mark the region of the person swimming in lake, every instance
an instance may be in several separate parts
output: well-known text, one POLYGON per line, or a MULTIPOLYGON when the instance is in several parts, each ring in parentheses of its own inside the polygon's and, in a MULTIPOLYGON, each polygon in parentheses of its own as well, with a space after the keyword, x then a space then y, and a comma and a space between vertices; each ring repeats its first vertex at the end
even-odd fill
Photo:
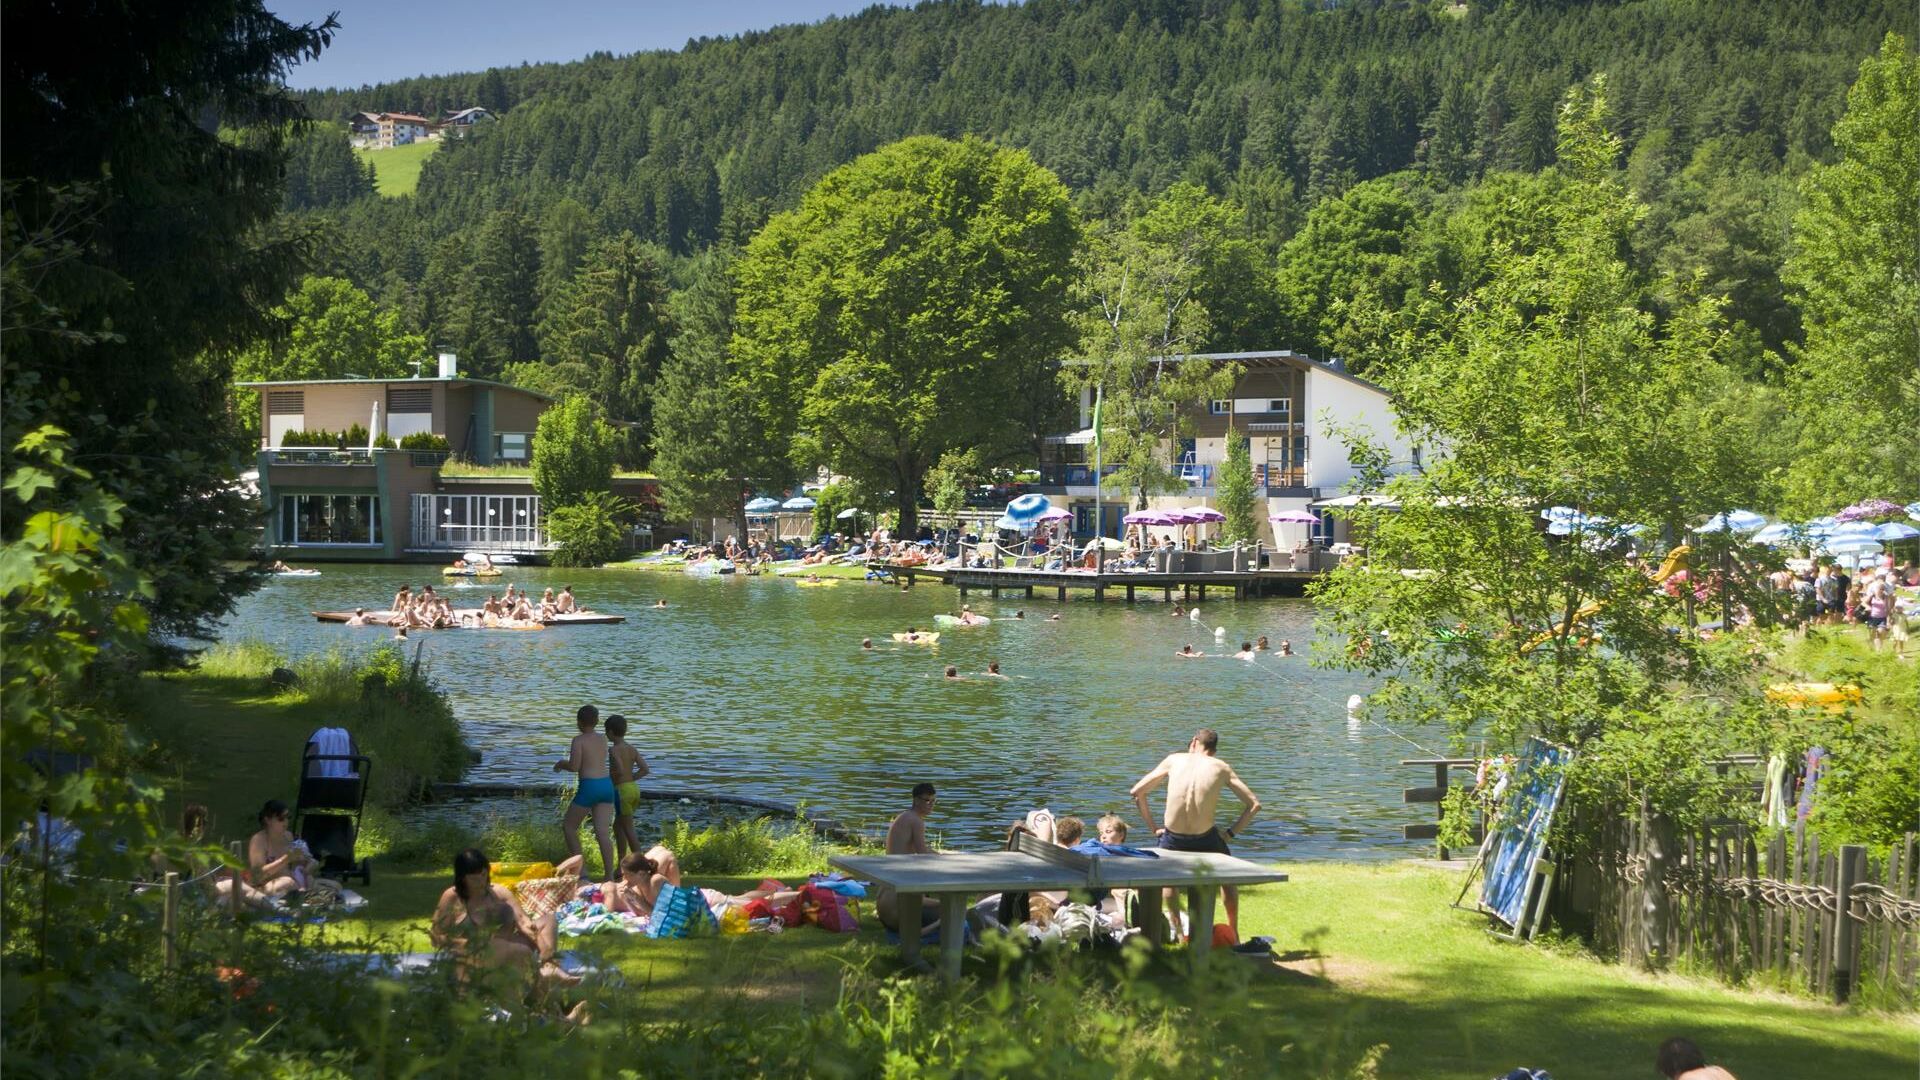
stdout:
POLYGON ((950 665, 945 668, 944 679, 951 681, 958 681, 963 678, 959 672, 957 666, 950 665))
POLYGON ((1181 604, 1176 602, 1169 614, 1173 617, 1185 617, 1187 613, 1181 604))
POLYGON ((1290 656, 1295 655, 1289 641, 1283 639, 1275 651, 1275 656, 1290 656))
POLYGON ((1016 611, 1013 617, 1016 620, 1024 620, 1025 618, 1024 611, 1016 611))
POLYGON ((352 627, 363 627, 369 625, 369 621, 364 608, 356 608, 351 616, 346 621, 345 625, 352 627))
POLYGON ((871 637, 862 639, 861 648, 866 651, 870 651, 874 648, 871 637))
POLYGON ((1253 648, 1251 643, 1243 641, 1242 645, 1239 651, 1233 654, 1233 658, 1243 660, 1251 661, 1257 659, 1257 654, 1253 648))
POLYGON ((1189 659, 1194 658, 1201 658, 1204 654, 1195 652, 1191 643, 1188 643, 1175 653, 1176 657, 1189 659))
POLYGON ((657 600, 653 607, 656 609, 666 609, 668 606, 668 601, 664 598, 662 598, 657 600))
POLYGON ((1263 635, 1259 636, 1254 646, 1255 651, 1260 652, 1270 651, 1271 647, 1267 636, 1263 635))
POLYGON ((1003 678, 1007 677, 1001 672, 999 662, 997 661, 990 661, 984 675, 988 677, 1003 678))
POLYGON ((1062 621, 1062 616, 1058 613, 1049 614, 1047 621, 1062 621))

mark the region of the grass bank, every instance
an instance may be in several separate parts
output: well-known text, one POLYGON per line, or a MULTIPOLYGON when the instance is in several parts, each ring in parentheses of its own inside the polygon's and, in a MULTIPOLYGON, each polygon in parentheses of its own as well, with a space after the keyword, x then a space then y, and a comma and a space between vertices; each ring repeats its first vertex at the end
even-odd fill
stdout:
POLYGON ((364 161, 371 162, 375 168, 377 192, 382 196, 395 197, 411 195, 415 191, 425 162, 437 149, 440 144, 436 139, 389 148, 371 149, 355 148, 354 153, 364 161))
POLYGON ((446 699, 432 686, 430 670, 415 667, 414 658, 389 645, 358 657, 336 650, 294 659, 261 644, 241 643, 216 645, 189 670, 141 677, 137 699, 127 705, 132 727, 147 744, 143 768, 164 781, 170 808, 188 800, 206 803, 224 832, 246 827, 266 798, 294 801, 301 758, 308 735, 321 726, 345 726, 375 763, 369 782, 369 802, 386 810, 402 805, 422 784, 458 779, 470 756, 446 699), (276 668, 293 673, 291 682, 275 682, 276 668))

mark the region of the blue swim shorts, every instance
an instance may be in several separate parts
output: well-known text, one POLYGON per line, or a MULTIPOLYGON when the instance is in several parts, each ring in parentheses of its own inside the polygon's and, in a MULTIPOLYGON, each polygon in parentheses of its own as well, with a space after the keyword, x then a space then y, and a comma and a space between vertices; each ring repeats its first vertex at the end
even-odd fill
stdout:
POLYGON ((579 779, 576 793, 571 801, 574 806, 589 808, 602 803, 616 804, 615 788, 610 777, 598 777, 579 779))

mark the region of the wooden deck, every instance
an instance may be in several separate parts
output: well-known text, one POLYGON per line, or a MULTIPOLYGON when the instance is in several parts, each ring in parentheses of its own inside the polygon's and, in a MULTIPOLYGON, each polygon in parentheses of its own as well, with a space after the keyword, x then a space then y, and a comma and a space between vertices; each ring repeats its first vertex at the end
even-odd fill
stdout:
POLYGON ((1236 598, 1265 595, 1303 595, 1306 585, 1324 575, 1324 571, 1269 569, 1170 573, 1136 572, 1049 571, 1030 568, 987 568, 888 566, 891 573, 915 583, 924 578, 957 587, 963 596, 972 591, 986 591, 997 597, 1007 591, 1023 591, 1028 598, 1050 589, 1060 601, 1068 600, 1069 590, 1091 591, 1095 600, 1105 600, 1109 592, 1119 593, 1132 602, 1142 594, 1160 593, 1162 600, 1172 600, 1177 592, 1182 599, 1205 599, 1209 589, 1228 592, 1236 598))
MULTIPOLYGON (((598 625, 623 623, 626 616, 599 612, 578 613, 558 615, 540 626, 547 627, 577 625, 598 625)), ((316 611, 312 613, 319 622, 345 623, 353 616, 353 611, 316 611)), ((365 612, 365 617, 368 625, 388 625, 392 612, 387 610, 365 612)), ((481 609, 469 608, 453 609, 456 619, 466 616, 478 616, 481 609)), ((439 629, 480 629, 484 628, 454 626, 439 629)), ((501 629, 530 629, 530 627, 502 627, 501 629)))

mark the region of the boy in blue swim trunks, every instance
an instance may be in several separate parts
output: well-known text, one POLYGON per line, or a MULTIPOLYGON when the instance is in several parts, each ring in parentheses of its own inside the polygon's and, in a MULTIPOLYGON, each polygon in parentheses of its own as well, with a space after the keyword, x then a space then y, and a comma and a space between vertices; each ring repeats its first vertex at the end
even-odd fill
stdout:
MULTIPOLYGON (((580 825, 590 814, 604 868, 615 867, 611 830, 616 808, 616 792, 609 771, 609 742, 595 730, 599 721, 597 709, 591 705, 583 705, 577 712, 578 734, 572 739, 568 758, 555 764, 554 771, 573 771, 578 777, 577 790, 563 817, 562 830, 570 855, 579 856, 582 852, 579 831, 580 825)), ((582 864, 582 880, 592 880, 582 864)))

